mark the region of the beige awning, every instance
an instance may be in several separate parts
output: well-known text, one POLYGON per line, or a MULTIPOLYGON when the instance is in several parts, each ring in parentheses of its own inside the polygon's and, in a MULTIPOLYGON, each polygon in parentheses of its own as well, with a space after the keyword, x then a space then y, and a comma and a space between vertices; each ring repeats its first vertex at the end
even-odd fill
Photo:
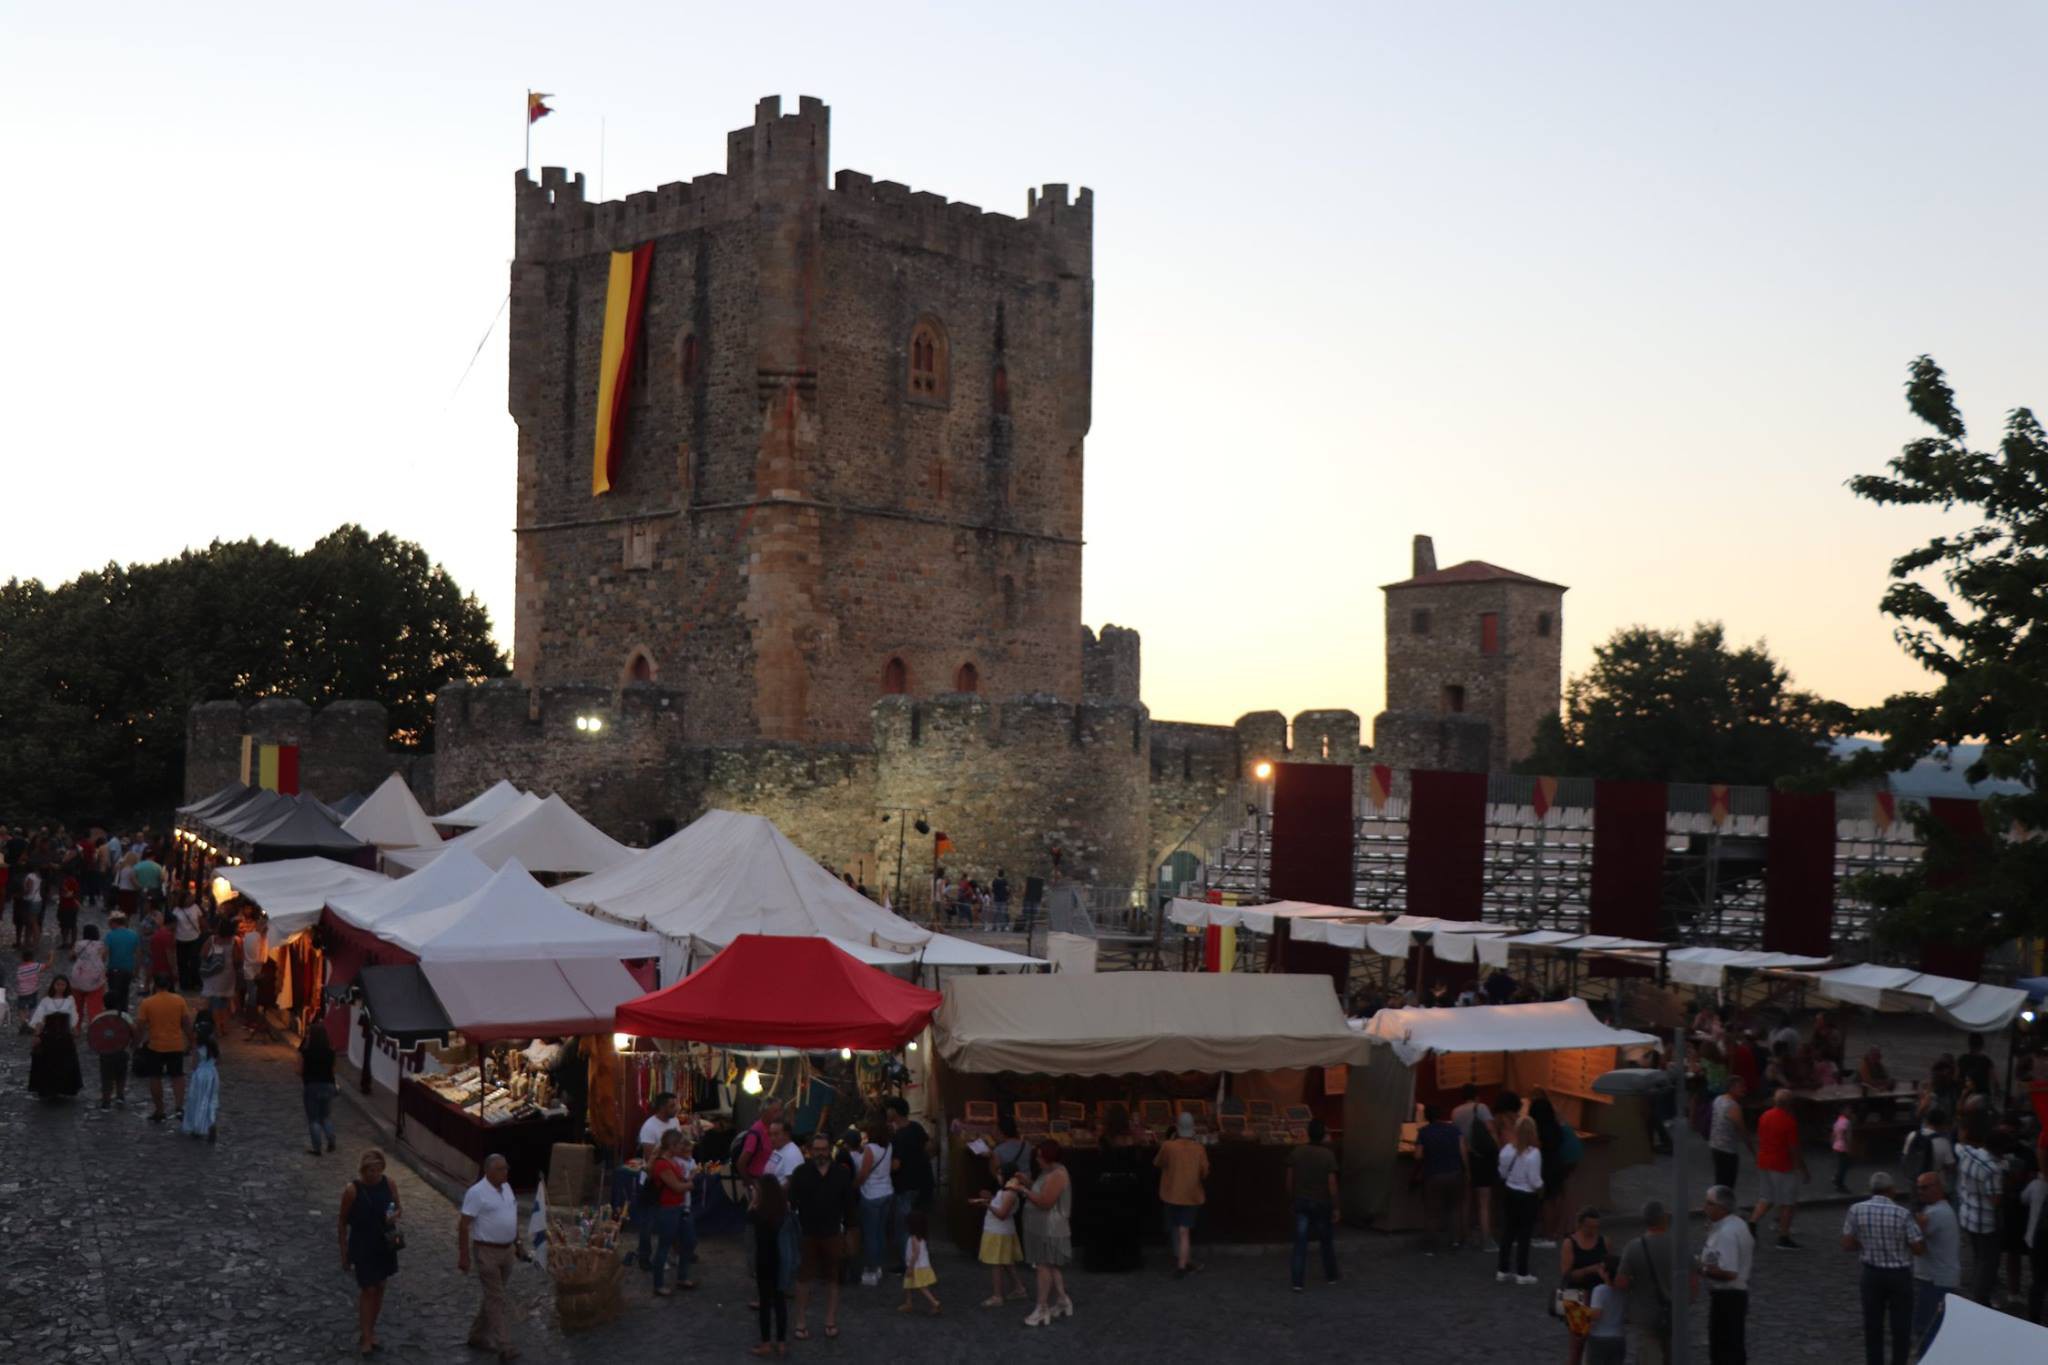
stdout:
POLYGON ((967 1073, 1118 1074, 1176 1071, 1239 1072, 1366 1062, 1373 1044, 1348 1026, 1328 976, 1232 973, 1120 972, 1112 973, 956 977, 944 983, 945 1001, 932 1021, 934 1046, 949 1067, 967 1073))

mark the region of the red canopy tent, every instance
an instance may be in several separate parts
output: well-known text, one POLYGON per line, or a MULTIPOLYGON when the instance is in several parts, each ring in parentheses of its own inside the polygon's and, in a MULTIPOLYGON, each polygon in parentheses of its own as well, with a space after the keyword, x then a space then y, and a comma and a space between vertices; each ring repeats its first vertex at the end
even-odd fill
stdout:
POLYGON ((739 935, 700 969, 673 985, 618 1006, 615 1029, 623 1034, 729 1045, 754 1044, 816 1050, 847 1048, 878 1051, 895 1050, 923 1030, 944 998, 863 963, 822 938, 739 935))

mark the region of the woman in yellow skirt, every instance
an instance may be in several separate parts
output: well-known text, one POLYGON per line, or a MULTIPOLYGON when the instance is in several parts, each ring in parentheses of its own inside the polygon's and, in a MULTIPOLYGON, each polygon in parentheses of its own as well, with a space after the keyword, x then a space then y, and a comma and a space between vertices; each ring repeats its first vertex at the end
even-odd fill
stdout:
POLYGON ((931 1266, 928 1242, 928 1220, 922 1212, 912 1212, 906 1222, 908 1234, 904 1254, 905 1273, 903 1279, 905 1295, 899 1311, 907 1313, 913 1310, 913 1294, 921 1293, 929 1306, 929 1312, 936 1317, 942 1306, 930 1287, 936 1284, 936 1276, 931 1266))
POLYGON ((1000 1173, 1002 1187, 992 1194, 973 1201, 986 1207, 978 1259, 992 1269, 992 1295, 981 1303, 984 1308, 1000 1308, 1007 1299, 1020 1300, 1029 1296, 1018 1267, 1023 1257, 1015 1219, 1022 1198, 1006 1186, 1018 1172, 1015 1163, 1005 1163, 1000 1173), (1015 1286, 1005 1295, 1005 1277, 1015 1286))

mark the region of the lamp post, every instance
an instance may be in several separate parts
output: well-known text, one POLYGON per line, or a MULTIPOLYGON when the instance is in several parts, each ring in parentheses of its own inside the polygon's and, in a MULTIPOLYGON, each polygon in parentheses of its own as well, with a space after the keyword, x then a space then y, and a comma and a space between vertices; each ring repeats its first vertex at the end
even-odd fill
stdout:
POLYGON ((1688 1209, 1686 1158, 1686 1130, 1690 1125, 1679 1111, 1683 1098, 1684 1061, 1681 1035, 1668 1070, 1625 1068, 1604 1073, 1593 1082, 1593 1090, 1599 1094, 1653 1099, 1668 1092, 1678 1099, 1670 1125, 1673 1166, 1669 1237, 1672 1251, 1668 1286, 1672 1337, 1668 1359, 1669 1365, 1685 1365, 1689 1352, 1687 1329, 1690 1263, 1686 1249, 1688 1209))
POLYGON ((1270 761, 1261 760, 1254 765, 1253 774, 1258 786, 1253 811, 1255 822, 1255 894, 1262 896, 1266 893, 1265 823, 1268 812, 1267 808, 1274 768, 1270 761))

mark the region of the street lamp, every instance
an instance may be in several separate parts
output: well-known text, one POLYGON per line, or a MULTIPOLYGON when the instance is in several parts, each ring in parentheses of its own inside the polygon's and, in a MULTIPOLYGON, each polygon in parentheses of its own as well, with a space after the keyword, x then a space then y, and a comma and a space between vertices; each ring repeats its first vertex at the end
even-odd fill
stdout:
POLYGON ((1254 766, 1254 775, 1257 780, 1263 782, 1269 780, 1273 773, 1273 765, 1270 761, 1260 760, 1254 766))
POLYGON ((1270 761, 1260 760, 1254 764, 1253 773, 1256 781, 1261 784, 1253 810, 1255 825, 1255 894, 1264 895, 1266 882, 1265 825, 1270 788, 1274 767, 1270 761))
MULTIPOLYGON (((1668 1287, 1672 1336, 1667 1359, 1670 1365, 1685 1365, 1688 1353, 1687 1324, 1689 1262, 1685 1248, 1689 1202, 1687 1191, 1684 1145, 1688 1123, 1675 1102, 1669 1127, 1673 1165, 1669 1236, 1672 1250, 1668 1287)), ((1668 1071, 1649 1068, 1623 1068, 1604 1073, 1591 1084, 1595 1093, 1653 1100, 1668 1093, 1682 1101, 1684 1072, 1682 1049, 1674 1048, 1672 1065, 1668 1071)))

